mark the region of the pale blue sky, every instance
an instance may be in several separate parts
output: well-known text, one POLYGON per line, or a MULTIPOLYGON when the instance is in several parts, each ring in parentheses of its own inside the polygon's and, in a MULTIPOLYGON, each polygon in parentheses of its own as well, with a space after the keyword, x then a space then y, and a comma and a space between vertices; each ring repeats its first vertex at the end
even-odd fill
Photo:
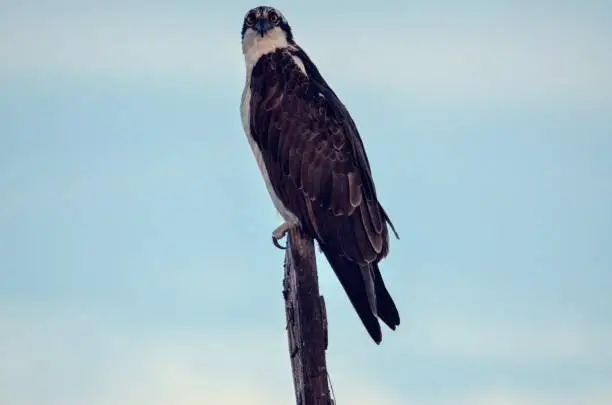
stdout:
MULTIPOLYGON (((0 403, 8 405, 191 405, 207 403, 278 405, 293 402, 281 288, 283 254, 271 246, 270 233, 279 223, 241 128, 238 109, 244 74, 239 35, 244 13, 257 2, 136 1, 120 2, 3 0, 0 21, 0 403)), ((351 111, 366 143, 380 196, 400 233, 381 269, 401 312, 402 324, 396 332, 385 331, 381 347, 372 343, 323 257, 319 257, 320 281, 328 309, 330 341, 328 364, 339 404, 442 405, 609 405, 612 401, 612 85, 612 8, 608 2, 440 2, 356 2, 349 8, 321 1, 274 3, 291 22, 296 36, 351 111)))

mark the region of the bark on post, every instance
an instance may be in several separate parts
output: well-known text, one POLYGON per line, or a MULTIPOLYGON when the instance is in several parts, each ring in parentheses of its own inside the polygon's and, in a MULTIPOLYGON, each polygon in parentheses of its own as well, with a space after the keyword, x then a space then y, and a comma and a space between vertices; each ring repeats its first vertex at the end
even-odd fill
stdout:
POLYGON ((333 405, 331 398, 328 384, 325 352, 327 348, 327 324, 324 301, 319 292, 315 253, 313 240, 304 235, 296 226, 287 237, 287 248, 285 258, 285 273, 283 282, 289 346, 297 405, 333 405))

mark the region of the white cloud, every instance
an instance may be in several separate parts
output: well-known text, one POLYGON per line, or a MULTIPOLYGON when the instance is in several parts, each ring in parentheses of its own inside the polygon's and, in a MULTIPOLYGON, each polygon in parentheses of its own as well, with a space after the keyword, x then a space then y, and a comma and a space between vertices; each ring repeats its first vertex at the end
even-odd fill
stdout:
MULTIPOLYGON (((609 405, 612 401, 612 390, 608 389, 595 390, 591 391, 578 391, 568 395, 561 393, 529 393, 518 390, 502 389, 493 389, 459 398, 455 400, 448 398, 439 402, 431 402, 432 405, 535 405, 609 405)), ((422 402, 423 405, 430 404, 430 402, 422 402)))
MULTIPOLYGON (((458 18, 442 14, 416 21, 400 13, 380 21, 374 15, 344 15, 342 19, 322 19, 314 26, 303 16, 293 19, 296 36, 332 83, 338 86, 358 86, 361 90, 391 92, 423 101, 432 100, 502 101, 506 100, 600 102, 612 99, 612 49, 607 44, 605 32, 599 32, 586 21, 518 17, 462 15, 458 18)), ((205 15, 192 12, 156 13, 110 10, 66 14, 22 15, 5 19, 0 26, 0 74, 7 76, 66 77, 81 79, 113 79, 155 83, 220 84, 242 86, 243 65, 239 41, 239 23, 227 24, 228 15, 216 11, 205 15)))
POLYGON ((409 343, 411 352, 445 358, 456 358, 472 360, 483 360, 507 365, 528 366, 589 364, 605 362, 612 362, 612 348, 609 343, 612 339, 612 327, 602 325, 582 323, 571 320, 564 322, 543 321, 539 322, 524 320, 520 321, 471 319, 460 316, 452 318, 437 318, 429 314, 430 319, 414 322, 412 331, 414 335, 409 343))
MULTIPOLYGON (((78 312, 61 314, 47 311, 9 311, 0 309, 0 359, 0 403, 15 405, 53 404, 72 405, 88 404, 93 405, 193 405, 207 403, 266 405, 286 404, 293 402, 293 390, 286 336, 282 330, 275 335, 263 335, 258 330, 249 330, 229 336, 218 331, 214 333, 178 333, 171 331, 153 333, 131 327, 109 328, 108 318, 89 318, 78 312)), ((366 405, 370 399, 383 397, 376 392, 381 388, 371 383, 343 395, 343 401, 348 400, 357 405, 366 405)), ((395 399, 389 398, 388 404, 400 404, 395 399)))
MULTIPOLYGON (((51 404, 74 405, 86 404, 95 405, 193 405, 205 403, 276 405, 293 403, 293 390, 284 331, 268 334, 258 330, 233 331, 231 337, 219 330, 187 333, 174 330, 140 330, 133 325, 114 325, 112 320, 76 309, 59 312, 0 308, 0 403, 15 405, 51 404)), ((524 388, 516 381, 496 385, 478 384, 457 392, 441 389, 434 392, 404 390, 404 396, 399 397, 403 387, 386 386, 383 380, 374 380, 358 374, 349 361, 336 363, 331 371, 338 403, 408 405, 605 405, 612 402, 612 390, 600 384, 570 386, 553 391, 527 384, 524 388)), ((434 350, 445 349, 438 353, 449 358, 465 349, 466 340, 476 338, 468 347, 483 343, 477 329, 469 336, 462 336, 455 327, 440 326, 436 331, 446 337, 446 343, 433 343, 434 350), (450 341, 459 341, 457 346, 447 346, 450 341)), ((513 339, 504 335, 505 329, 488 338, 498 339, 496 349, 489 345, 481 348, 490 355, 501 349, 504 362, 510 357, 502 349, 513 339)), ((532 336, 536 342, 548 341, 555 344, 551 329, 543 336, 532 336)), ((542 346, 537 343, 525 353, 535 355, 542 346)), ((473 327, 474 323, 462 323, 464 328, 473 327)))

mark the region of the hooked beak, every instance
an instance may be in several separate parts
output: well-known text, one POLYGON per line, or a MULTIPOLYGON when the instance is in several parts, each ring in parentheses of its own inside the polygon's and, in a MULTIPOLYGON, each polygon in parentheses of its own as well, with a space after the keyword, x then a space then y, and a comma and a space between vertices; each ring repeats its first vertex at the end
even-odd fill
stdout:
POLYGON ((258 33, 259 33, 262 38, 265 34, 270 28, 270 24, 268 20, 264 18, 257 20, 256 29, 258 33))

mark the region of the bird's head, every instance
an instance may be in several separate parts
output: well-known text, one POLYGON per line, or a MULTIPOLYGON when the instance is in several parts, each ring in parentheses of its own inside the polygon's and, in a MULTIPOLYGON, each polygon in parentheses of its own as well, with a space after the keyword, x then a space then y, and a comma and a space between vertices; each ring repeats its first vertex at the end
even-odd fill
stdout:
POLYGON ((292 32, 290 27, 287 21, 280 11, 270 6, 258 6, 248 11, 245 16, 242 28, 242 42, 243 52, 245 55, 254 48, 276 48, 285 47, 294 43, 292 32))

